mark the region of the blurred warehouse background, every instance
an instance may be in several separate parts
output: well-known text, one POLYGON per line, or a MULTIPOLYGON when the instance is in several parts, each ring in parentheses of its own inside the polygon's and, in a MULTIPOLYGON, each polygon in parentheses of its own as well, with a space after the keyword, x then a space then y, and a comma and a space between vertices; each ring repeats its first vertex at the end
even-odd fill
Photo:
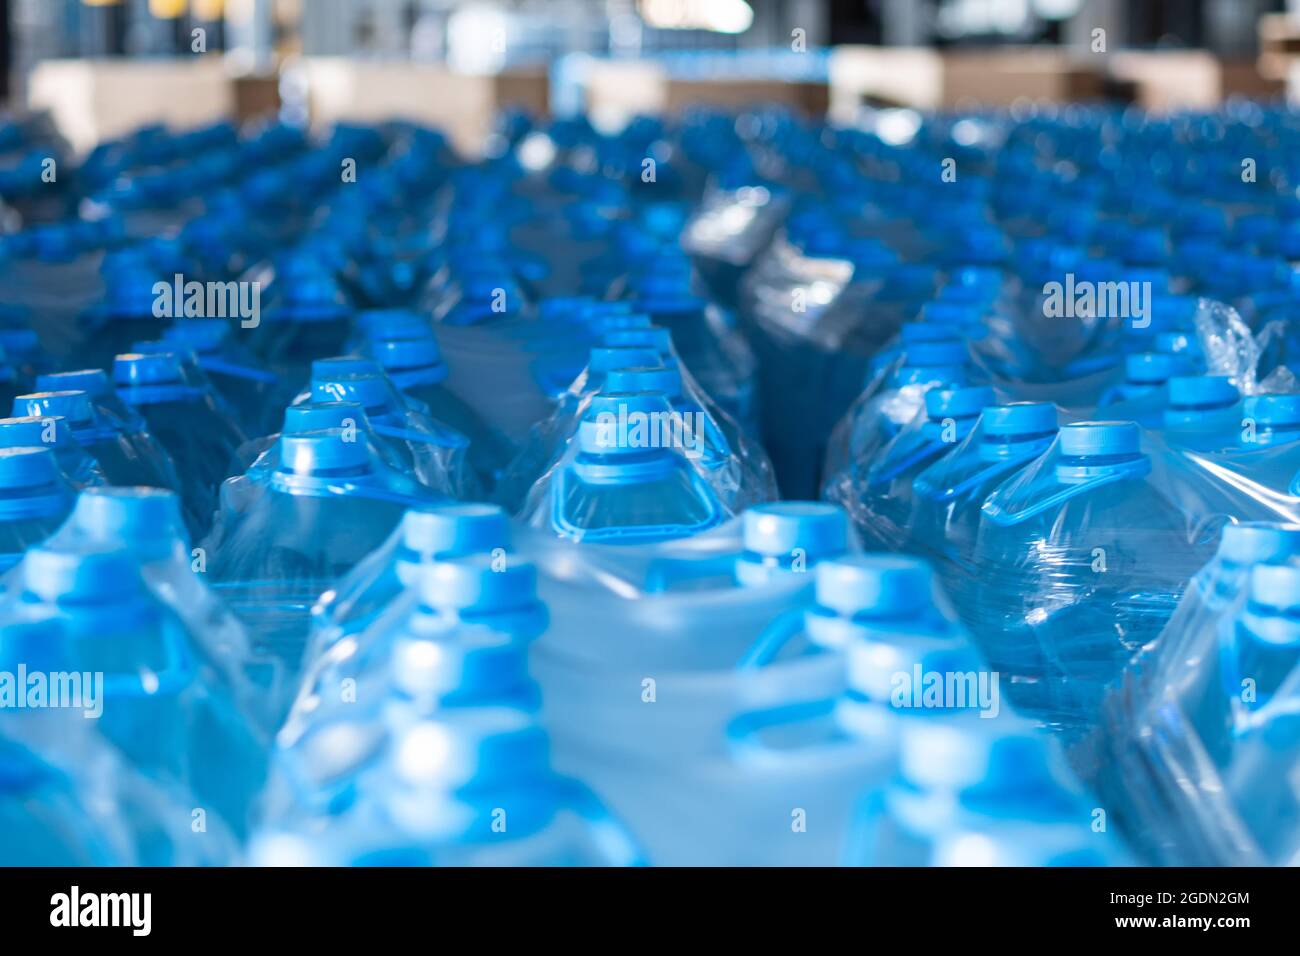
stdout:
POLYGON ((463 150, 478 149, 496 111, 507 106, 561 115, 587 109, 599 123, 616 126, 635 113, 670 110, 692 102, 785 102, 847 122, 864 106, 899 105, 925 109, 981 103, 1006 105, 1018 99, 1131 101, 1153 109, 1206 108, 1233 96, 1300 98, 1300 0, 769 0, 0 0, 0 77, 10 109, 47 109, 73 148, 81 150, 147 122, 197 126, 221 116, 249 118, 272 113, 309 123, 400 116, 444 126, 463 150))

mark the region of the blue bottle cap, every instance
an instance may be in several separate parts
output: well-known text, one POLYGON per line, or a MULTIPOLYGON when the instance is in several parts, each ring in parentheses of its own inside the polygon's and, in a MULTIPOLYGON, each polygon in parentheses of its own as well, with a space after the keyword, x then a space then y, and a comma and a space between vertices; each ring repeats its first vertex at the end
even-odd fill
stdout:
POLYGON ((1148 352, 1128 355, 1125 361, 1126 376, 1129 383, 1159 385, 1183 371, 1185 366, 1174 356, 1162 353, 1148 352))
POLYGON ((1249 598, 1252 604, 1273 608, 1292 613, 1300 607, 1300 566, 1289 563, 1270 564, 1263 563, 1254 566, 1250 571, 1249 586, 1249 598))
POLYGON ((61 484, 62 480, 52 449, 38 445, 29 447, 0 448, 0 489, 8 490, 31 489, 61 484))
POLYGON ((492 786, 503 781, 534 779, 546 776, 549 771, 549 749, 546 735, 534 716, 522 710, 503 707, 442 708, 428 719, 404 728, 395 743, 392 755, 395 773, 404 784, 443 791, 492 786))
POLYGON ((422 601, 431 608, 477 613, 518 609, 536 603, 536 567, 523 558, 513 557, 501 564, 489 554, 478 553, 421 564, 414 582, 422 601))
POLYGON ((655 445, 639 446, 631 443, 634 427, 638 421, 653 423, 657 419, 651 416, 671 414, 671 407, 662 393, 623 393, 601 392, 593 397, 579 425, 577 436, 580 452, 598 455, 637 454, 656 449, 655 445))
POLYGON ((1243 416, 1269 426, 1277 427, 1300 426, 1300 394, 1284 393, 1282 394, 1261 394, 1247 397, 1243 404, 1243 416))
POLYGON ((13 409, 14 416, 30 416, 38 418, 51 416, 65 418, 71 426, 94 420, 94 414, 89 395, 84 391, 59 391, 40 392, 17 396, 14 400, 13 409))
POLYGON ((366 409, 383 408, 390 403, 390 390, 388 382, 378 373, 339 374, 326 377, 313 376, 311 388, 313 402, 322 403, 356 402, 366 409))
POLYGON ((23 559, 21 573, 24 589, 29 593, 46 601, 61 603, 118 603, 146 592, 138 565, 130 553, 120 548, 107 546, 102 550, 65 550, 50 543, 31 548, 23 559))
POLYGON ((607 373, 604 390, 608 393, 660 392, 670 397, 676 397, 682 395, 682 382, 680 369, 676 367, 634 367, 614 369, 607 373))
POLYGON ((477 705, 481 702, 501 703, 516 697, 521 689, 529 687, 527 643, 514 630, 478 628, 473 635, 460 634, 455 641, 436 641, 421 639, 397 641, 392 652, 390 675, 394 687, 423 707, 454 706, 461 703, 477 705))
POLYGON ((984 408, 981 423, 985 434, 1000 436, 1040 435, 1056 432, 1058 425, 1056 409, 1052 404, 1039 402, 1016 402, 984 408))
POLYGON ((742 537, 745 550, 763 556, 786 557, 799 548, 815 561, 822 556, 842 553, 848 547, 848 518, 842 507, 828 503, 807 501, 783 501, 752 506, 742 514, 742 537))
POLYGON ((933 575, 929 566, 919 559, 899 555, 877 554, 859 554, 839 557, 820 562, 815 568, 815 592, 817 604, 847 616, 861 615, 885 618, 902 617, 924 612, 933 606, 933 575))
POLYGON ((613 348, 642 348, 652 350, 661 356, 670 354, 672 350, 672 338, 669 330, 661 327, 650 327, 638 329, 626 329, 604 332, 601 339, 605 346, 613 348))
POLYGON ((969 418, 979 415, 985 407, 996 401, 996 396, 991 388, 986 386, 973 386, 953 388, 932 388, 925 393, 925 404, 928 417, 936 422, 947 418, 969 418))
POLYGON ((392 338, 418 338, 430 334, 430 322, 417 313, 401 309, 381 309, 379 310, 364 310, 357 314, 355 321, 365 336, 373 340, 382 340, 392 338))
POLYGON ((1070 457, 1111 456, 1140 454, 1141 431, 1135 422, 1110 421, 1106 422, 1080 422, 1062 426, 1059 433, 1061 454, 1070 457))
POLYGON ((921 342, 908 344, 904 352, 907 367, 924 368, 947 366, 964 366, 970 357, 967 348, 961 341, 953 341, 921 342))
POLYGON ((184 379, 180 357, 174 353, 161 353, 151 354, 127 353, 116 356, 113 365, 113 379, 118 385, 135 386, 162 384, 181 384, 184 379))
POLYGON ((37 447, 48 446, 56 449, 60 447, 77 447, 77 443, 66 420, 60 416, 50 416, 28 416, 0 419, 0 447, 12 448, 17 447, 37 447), (53 435, 48 431, 53 426, 53 435))
POLYGON ((1227 407, 1236 402, 1240 397, 1238 390, 1226 376, 1174 376, 1169 379, 1168 384, 1170 407, 1174 409, 1227 407))
POLYGON ((511 538, 509 522, 504 510, 497 505, 482 503, 456 503, 412 508, 404 514, 401 524, 402 543, 405 548, 418 554, 445 557, 484 553, 489 554, 497 549, 508 549, 511 538))
POLYGON ((390 372, 416 369, 435 368, 441 366, 443 361, 441 351, 436 340, 429 333, 419 338, 394 338, 371 342, 370 349, 383 369, 390 372))
POLYGON ((605 373, 617 368, 654 367, 662 364, 660 354, 654 350, 645 348, 617 347, 595 347, 590 350, 588 364, 589 371, 605 373))
POLYGON ((1218 552, 1220 559, 1242 565, 1281 561, 1300 553, 1300 525, 1269 522, 1237 522, 1224 525, 1218 552))
POLYGON ((312 380, 332 378, 345 375, 378 374, 382 371, 377 362, 368 358, 357 356, 339 356, 323 359, 314 360, 311 364, 311 372, 310 376, 312 380))
POLYGON ((134 487, 98 487, 85 489, 78 496, 70 518, 74 526, 93 538, 134 545, 141 542, 156 541, 169 544, 176 538, 186 539, 178 496, 172 490, 138 486, 134 487))
POLYGON ((367 421, 363 407, 356 401, 341 401, 337 402, 308 402, 286 407, 282 432, 289 434, 347 427, 366 428, 367 421))
POLYGON ((281 470, 303 475, 319 475, 337 471, 364 468, 368 462, 368 448, 366 442, 344 429, 327 429, 297 434, 283 434, 279 440, 281 470))
POLYGON ((104 396, 112 392, 108 376, 103 369, 84 369, 73 371, 43 374, 38 376, 35 383, 38 391, 54 392, 61 391, 84 391, 93 398, 104 396))

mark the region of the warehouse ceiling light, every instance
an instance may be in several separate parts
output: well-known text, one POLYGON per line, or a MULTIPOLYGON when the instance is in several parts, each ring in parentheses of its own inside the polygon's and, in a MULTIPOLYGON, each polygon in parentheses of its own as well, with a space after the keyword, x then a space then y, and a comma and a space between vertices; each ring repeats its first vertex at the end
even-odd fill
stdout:
POLYGON ((638 11, 641 17, 648 26, 658 29, 692 29, 731 34, 743 33, 752 25, 754 17, 753 10, 745 0, 639 0, 638 11))

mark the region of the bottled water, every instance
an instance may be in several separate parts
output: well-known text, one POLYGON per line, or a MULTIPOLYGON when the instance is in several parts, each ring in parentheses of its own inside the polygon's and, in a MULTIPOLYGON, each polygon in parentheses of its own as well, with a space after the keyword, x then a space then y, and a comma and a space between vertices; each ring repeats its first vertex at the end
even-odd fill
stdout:
POLYGON ((456 504, 415 506, 406 512, 388 540, 360 562, 313 608, 311 642, 306 655, 308 670, 289 725, 297 716, 313 714, 325 689, 336 690, 346 677, 341 670, 366 653, 371 640, 384 640, 385 630, 372 630, 370 626, 393 609, 427 564, 474 555, 487 555, 503 573, 514 559, 508 555, 511 533, 504 512, 489 504, 456 504))
POLYGON ((932 388, 925 393, 923 412, 906 425, 871 459, 856 461, 826 492, 826 497, 842 502, 861 531, 869 547, 896 550, 906 546, 913 494, 913 480, 926 468, 951 453, 971 432, 985 407, 996 401, 993 390, 985 385, 960 388, 932 388))
MULTIPOLYGON (((149 589, 134 558, 122 550, 67 549, 50 543, 28 550, 0 607, 0 664, 13 673, 20 665, 30 672, 80 674, 85 682, 102 673, 102 711, 96 726, 135 767, 194 793, 201 816, 213 815, 238 835, 245 831, 250 804, 264 781, 263 750, 228 696, 207 680, 197 652, 199 644, 179 617, 149 589)), ((67 739, 68 747, 79 743, 76 736, 67 739)))
POLYGON ((178 497, 170 490, 141 487, 90 488, 78 496, 69 518, 51 539, 50 545, 71 551, 94 552, 116 548, 127 551, 136 561, 147 585, 185 624, 196 645, 193 649, 251 721, 269 732, 273 718, 266 702, 284 693, 278 661, 255 657, 243 627, 206 584, 207 554, 200 548, 192 548, 181 515, 178 497))
POLYGON ((1097 866, 1123 863, 1124 857, 1106 832, 1093 829, 1097 817, 1070 778, 1052 741, 1027 721, 1006 713, 989 721, 971 710, 958 714, 936 714, 907 721, 900 730, 898 775, 885 789, 866 797, 855 825, 848 862, 864 865, 919 866, 1097 866))
POLYGON ((703 531, 725 520, 730 512, 691 460, 701 454, 700 442, 685 433, 666 396, 661 393, 594 396, 579 423, 575 441, 556 464, 532 487, 520 517, 532 526, 549 528, 557 535, 580 541, 634 544, 683 537, 703 531))
POLYGON ((176 490, 181 486, 172 460, 147 430, 143 420, 134 411, 120 403, 101 369, 40 376, 37 386, 48 390, 15 397, 13 412, 20 417, 60 417, 65 421, 78 444, 92 456, 109 484, 162 487, 176 490))
POLYGON ((408 506, 434 500, 434 494, 409 475, 389 466, 361 434, 338 428, 282 435, 275 444, 273 468, 251 469, 247 475, 231 479, 222 487, 222 507, 211 536, 203 544, 214 589, 246 626, 255 653, 281 659, 288 681, 295 682, 309 632, 311 607, 348 571, 386 540, 408 506))
POLYGON ((1046 451, 1057 432, 1058 411, 1048 403, 1021 402, 985 407, 974 429, 951 452, 923 470, 913 481, 913 507, 909 527, 909 548, 932 560, 948 590, 965 594, 967 589, 959 583, 954 587, 954 576, 975 577, 977 570, 973 558, 982 504, 992 491, 1046 451))
POLYGON ((400 455, 402 469, 412 472, 430 487, 460 497, 473 495, 477 488, 466 458, 469 441, 467 437, 429 415, 424 407, 412 405, 372 361, 353 357, 341 357, 314 361, 309 397, 312 402, 325 403, 353 401, 361 405, 371 428, 386 440, 384 445, 400 455))
POLYGON ((41 446, 26 448, 0 448, 0 500, 3 504, 3 521, 0 525, 0 571, 7 571, 21 560, 25 551, 49 537, 62 522, 72 507, 74 490, 61 473, 54 451, 41 446))
POLYGON ((525 561, 494 569, 491 557, 479 555, 416 565, 409 599, 373 623, 358 668, 357 706, 320 705, 281 738, 265 830, 252 842, 251 859, 256 864, 321 863, 368 865, 577 865, 638 863, 639 852, 625 830, 580 783, 557 776, 550 767, 548 738, 536 716, 536 690, 527 672, 527 646, 546 628, 546 609, 536 600, 535 569, 525 561), (336 796, 345 790, 353 796, 342 802, 336 796), (368 718, 358 726, 358 709, 368 718))
POLYGON ((27 447, 48 447, 53 451, 60 470, 67 482, 77 489, 104 484, 105 478, 102 469, 77 441, 66 421, 61 417, 28 417, 0 419, 0 447, 8 448, 27 447))
POLYGON ((976 548, 976 566, 1001 568, 997 582, 971 580, 968 591, 953 596, 994 669, 1009 677, 1008 693, 1021 710, 1067 727, 1093 716, 1101 696, 1137 649, 1159 633, 1174 610, 1186 580, 1206 561, 1218 529, 1195 526, 1151 479, 1151 459, 1141 450, 1139 427, 1125 422, 1085 422, 1063 426, 1050 449, 984 501, 976 548))
POLYGON ((114 361, 113 376, 120 395, 146 423, 150 432, 167 452, 175 466, 186 524, 194 537, 200 537, 210 528, 217 501, 218 487, 226 476, 226 469, 245 437, 237 424, 222 411, 212 394, 187 381, 179 357, 173 353, 147 355, 132 353, 119 355, 114 361))

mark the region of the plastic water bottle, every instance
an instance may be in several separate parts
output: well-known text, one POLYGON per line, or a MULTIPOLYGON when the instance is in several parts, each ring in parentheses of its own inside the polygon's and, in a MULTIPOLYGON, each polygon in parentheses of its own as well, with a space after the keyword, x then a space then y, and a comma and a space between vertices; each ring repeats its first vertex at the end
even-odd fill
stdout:
POLYGON ((931 388, 924 395, 924 411, 904 427, 871 459, 856 461, 826 492, 826 496, 843 504, 864 536, 866 546, 887 550, 898 550, 906 547, 913 494, 913 480, 925 469, 952 452, 974 428, 984 408, 997 400, 993 390, 985 385, 960 388, 931 388))
POLYGON ((725 411, 709 402, 700 389, 686 389, 680 367, 663 367, 612 368, 607 374, 603 391, 609 393, 661 393, 666 396, 673 410, 693 423, 700 445, 700 461, 715 491, 732 511, 740 511, 753 505, 776 499, 778 495, 771 464, 762 448, 743 432, 739 425, 725 411))
MULTIPOLYGON (((741 520, 688 541, 627 549, 558 541, 535 553, 544 571, 543 595, 552 613, 552 627, 535 645, 532 669, 543 689, 543 713, 555 739, 556 766, 589 784, 644 840, 650 860, 664 864, 756 859, 740 836, 739 802, 733 807, 735 823, 718 828, 717 815, 703 808, 725 798, 731 805, 754 780, 732 764, 726 726, 746 711, 820 698, 842 681, 842 666, 830 656, 784 669, 741 666, 743 657, 757 642, 793 640, 812 597, 814 567, 853 546, 843 510, 824 503, 784 502, 752 507, 741 520), (608 641, 609 627, 617 628, 623 639, 608 641)), ((767 824, 773 839, 790 826, 790 806, 771 797, 782 808, 767 824)), ((782 794, 790 779, 777 777, 765 794, 782 794)), ((812 841, 803 849, 818 858, 812 841)))
POLYGON ((280 436, 274 451, 274 468, 251 469, 247 475, 228 480, 222 489, 222 508, 210 538, 203 543, 210 578, 217 593, 246 626, 256 655, 273 655, 283 661, 287 680, 295 681, 308 636, 311 608, 344 574, 385 541, 409 506, 436 500, 430 491, 409 475, 387 465, 362 434, 337 428, 280 436))
POLYGON ((39 377, 38 386, 49 390, 15 397, 13 409, 15 415, 26 417, 60 417, 66 422, 78 444, 92 456, 110 485, 139 485, 178 489, 180 484, 173 462, 133 410, 120 404, 100 369, 80 372, 60 373, 39 377), (108 390, 101 398, 100 388, 108 390))
POLYGON ((351 306, 335 275, 310 251, 291 251, 282 255, 269 267, 258 271, 253 281, 265 281, 266 291, 258 327, 252 334, 250 348, 273 368, 284 372, 292 380, 299 380, 312 360, 340 354, 350 334, 351 306))
POLYGON ((250 351, 240 346, 232 334, 232 325, 228 320, 207 318, 179 319, 163 331, 161 340, 166 348, 182 353, 192 353, 195 363, 225 402, 231 407, 243 431, 250 435, 264 434, 272 423, 276 412, 291 400, 292 393, 275 374, 263 368, 250 351))
POLYGON ((325 687, 336 688, 341 682, 340 670, 365 653, 371 641, 385 641, 383 630, 371 631, 371 625, 390 610, 416 581, 425 565, 473 555, 485 555, 504 572, 515 559, 509 553, 511 533, 505 514, 493 504, 455 504, 417 506, 407 511, 389 539, 355 566, 313 609, 311 641, 306 656, 308 668, 294 714, 313 714, 325 687))
MULTIPOLYGON (((533 713, 502 707, 440 709, 418 720, 402 714, 384 728, 379 748, 353 753, 349 762, 329 770, 352 779, 356 794, 347 807, 331 814, 264 828, 253 839, 248 856, 253 865, 394 865, 485 866, 634 865, 643 861, 629 832, 581 786, 555 774, 548 766, 546 735, 533 713), (445 755, 434 762, 427 758, 431 752, 445 755)), ((325 772, 324 766, 306 768, 299 773, 325 772)))
POLYGON ((194 798, 181 788, 150 779, 133 769, 97 729, 76 710, 29 711, 9 723, 0 741, 0 864, 7 866, 116 866, 219 865, 231 863, 236 857, 235 839, 214 817, 202 833, 192 829, 194 798))
POLYGON ((1208 557, 1219 529, 1196 527, 1150 478, 1152 461, 1141 449, 1139 428, 1131 422, 1086 422, 1063 426, 1051 448, 1014 478, 1000 486, 984 501, 976 549, 975 566, 1000 568, 997 582, 982 581, 967 593, 954 596, 992 667, 1008 677, 1008 692, 1021 710, 1067 727, 1092 717, 1104 691, 1119 675, 1134 652, 1160 631, 1174 610, 1186 581, 1208 557))
POLYGON ((646 348, 596 347, 589 350, 587 364, 558 393, 558 400, 547 416, 530 427, 514 456, 496 484, 494 498, 512 513, 517 513, 523 506, 532 485, 552 467, 574 435, 592 397, 603 389, 609 372, 621 368, 658 367, 661 363, 654 350, 646 348))
POLYGON ((201 537, 211 525, 219 486, 226 476, 227 468, 245 437, 237 424, 222 411, 212 394, 187 381, 179 357, 173 353, 147 355, 132 353, 120 355, 114 360, 113 376, 120 395, 146 422, 150 432, 168 453, 175 466, 186 524, 195 538, 201 537))
POLYGON ((937 386, 962 386, 968 381, 969 352, 963 343, 955 341, 919 342, 909 346, 904 354, 879 370, 836 426, 827 448, 824 472, 826 485, 835 484, 854 462, 874 460, 881 447, 922 409, 925 391, 937 386))
POLYGON ((242 625, 206 585, 207 555, 201 548, 191 547, 175 493, 164 489, 137 487, 92 488, 79 495, 69 518, 50 540, 51 545, 65 550, 95 552, 117 547, 128 552, 138 563, 148 587, 184 621, 196 644, 195 651, 246 715, 266 732, 271 732, 273 716, 265 701, 284 694, 277 661, 256 659, 242 625))
POLYGON ((468 459, 477 476, 479 487, 492 489, 514 453, 513 443, 500 431, 489 423, 447 385, 449 370, 436 340, 427 330, 420 337, 383 339, 369 343, 368 349, 390 380, 404 394, 425 406, 433 419, 450 427, 468 440, 468 459))
POLYGON ((61 473, 54 452, 47 447, 37 446, 29 448, 0 448, 0 499, 3 503, 3 521, 0 525, 0 571, 7 571, 22 558, 25 551, 48 538, 62 522, 71 508, 75 492, 61 473))
POLYGON ((1162 423, 1162 413, 1167 400, 1166 383, 1172 378, 1183 374, 1186 366, 1175 356, 1159 353, 1138 353, 1127 357, 1125 361, 1125 379, 1104 393, 1098 403, 1098 411, 1105 410, 1106 416, 1119 420, 1132 420, 1147 428, 1157 429, 1162 423))
POLYGON ((1210 451, 1237 444, 1242 431, 1243 409, 1240 393, 1227 376, 1174 376, 1167 382, 1168 400, 1162 415, 1162 431, 1168 443, 1179 447, 1210 451))
POLYGON ((594 396, 579 424, 575 441, 549 472, 533 486, 520 516, 525 522, 577 541, 635 544, 689 536, 719 524, 731 514, 693 462, 700 453, 699 442, 687 435, 663 393, 594 396))
POLYGON ((1106 832, 1093 831, 1094 812, 1070 777, 1052 740, 1032 724, 1009 713, 987 720, 973 711, 957 714, 936 714, 907 721, 900 728, 899 769, 895 782, 864 800, 845 861, 859 865, 928 866, 1101 866, 1124 862, 1123 854, 1106 832))
POLYGON ((10 592, 0 604, 0 657, 5 669, 86 674, 102 673, 102 713, 96 726, 132 764, 149 774, 192 791, 201 809, 220 819, 237 834, 244 833, 251 803, 264 777, 264 752, 230 698, 205 678, 196 638, 177 615, 149 589, 134 558, 116 547, 108 550, 68 549, 48 544, 27 551, 10 592))
POLYGON ((958 581, 960 577, 973 578, 977 569, 972 563, 982 503, 993 490, 1046 451, 1057 433, 1057 411, 1051 404, 1026 402, 984 407, 976 427, 951 452, 923 470, 914 480, 909 547, 932 561, 950 593, 966 594, 966 586, 958 581))
POLYGON ((39 417, 0 418, 0 447, 50 447, 64 477, 77 490, 105 483, 105 477, 99 465, 77 441, 66 421, 59 416, 39 417))
POLYGON ((371 428, 386 439, 385 446, 401 456, 401 465, 431 488, 461 497, 473 497, 477 487, 466 457, 470 442, 466 436, 427 414, 424 408, 411 404, 372 360, 349 356, 313 361, 309 396, 295 401, 295 405, 307 400, 319 403, 355 401, 361 405, 371 428))

